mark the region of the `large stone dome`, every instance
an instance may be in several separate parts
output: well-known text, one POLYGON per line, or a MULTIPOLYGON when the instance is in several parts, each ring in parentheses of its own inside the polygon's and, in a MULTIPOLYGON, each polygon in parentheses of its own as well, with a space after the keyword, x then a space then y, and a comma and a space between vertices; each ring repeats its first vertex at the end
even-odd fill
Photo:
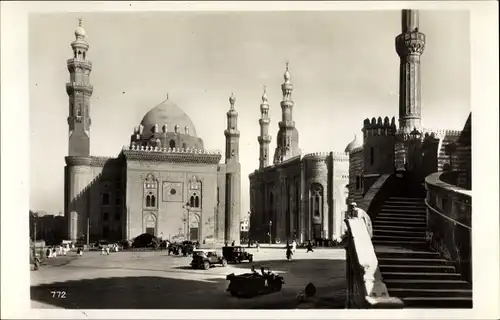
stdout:
POLYGON ((196 136, 196 130, 192 121, 188 115, 174 103, 168 99, 156 106, 146 113, 141 122, 141 124, 144 128, 144 134, 153 133, 153 129, 155 125, 158 125, 158 129, 161 133, 165 124, 167 125, 167 132, 175 132, 176 125, 178 128, 178 132, 186 135, 186 128, 188 128, 189 136, 196 136))

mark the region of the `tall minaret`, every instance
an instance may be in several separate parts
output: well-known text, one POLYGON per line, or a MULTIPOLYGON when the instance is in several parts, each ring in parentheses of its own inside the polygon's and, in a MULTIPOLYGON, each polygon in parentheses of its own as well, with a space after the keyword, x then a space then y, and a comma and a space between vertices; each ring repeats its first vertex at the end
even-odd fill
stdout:
POLYGON ((226 165, 226 207, 225 239, 228 243, 233 241, 238 245, 240 241, 240 222, 241 200, 241 166, 239 162, 239 141, 240 133, 237 127, 238 114, 234 108, 235 100, 233 93, 229 99, 230 105, 230 109, 227 113, 227 128, 224 133, 226 138, 225 163, 226 165))
POLYGON ((76 40, 71 43, 73 58, 67 60, 67 67, 70 74, 70 80, 66 85, 66 90, 69 97, 69 115, 67 119, 69 128, 69 147, 65 170, 65 214, 68 224, 68 236, 70 240, 75 240, 82 235, 88 235, 90 222, 88 198, 82 195, 92 179, 90 151, 90 98, 94 88, 89 82, 89 76, 93 66, 87 59, 87 51, 89 47, 86 38, 81 19, 79 19, 79 25, 75 31, 76 40))
POLYGON ((287 61, 286 66, 286 70, 284 74, 284 83, 281 85, 283 97, 281 102, 282 114, 282 121, 279 122, 279 130, 281 134, 279 135, 279 139, 277 142, 277 151, 276 155, 278 159, 275 159, 275 162, 279 162, 285 160, 294 156, 293 152, 292 139, 293 130, 295 129, 295 123, 292 119, 292 113, 294 104, 292 97, 293 86, 291 82, 291 75, 289 71, 289 64, 287 61))
POLYGON ((402 10, 402 33, 396 37, 396 50, 400 58, 399 120, 399 127, 405 131, 410 131, 421 126, 421 77, 420 58, 424 50, 425 44, 425 35, 419 31, 419 14, 417 10, 402 10))
POLYGON ((259 169, 261 169, 268 166, 269 162, 269 145, 271 141, 271 137, 269 134, 269 129, 270 119, 268 114, 269 110, 269 106, 266 91, 266 87, 264 87, 264 91, 262 97, 262 103, 260 106, 261 114, 261 118, 259 119, 260 131, 260 136, 258 137, 258 141, 260 146, 259 155, 259 169))
POLYGON ((92 63, 87 60, 87 53, 89 46, 86 40, 86 34, 82 26, 82 20, 79 18, 79 25, 75 32, 76 40, 71 43, 73 54, 73 58, 67 60, 67 67, 70 74, 70 80, 66 85, 66 90, 69 97, 69 114, 68 118, 69 132, 69 156, 90 156, 90 126, 91 122, 90 115, 90 98, 93 91, 93 87, 89 82, 89 78, 92 68, 92 63))

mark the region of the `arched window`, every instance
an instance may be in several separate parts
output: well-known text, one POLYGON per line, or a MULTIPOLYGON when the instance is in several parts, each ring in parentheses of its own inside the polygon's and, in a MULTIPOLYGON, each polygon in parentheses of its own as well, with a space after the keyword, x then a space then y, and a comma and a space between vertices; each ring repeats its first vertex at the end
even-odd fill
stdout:
POLYGON ((170 148, 175 148, 176 146, 176 144, 174 140, 170 140, 169 145, 170 148))
POLYGON ((84 61, 86 58, 86 54, 87 53, 83 52, 83 57, 84 61))
POLYGON ((360 177, 358 176, 356 176, 356 189, 360 189, 360 177))
POLYGON ((78 52, 74 51, 74 56, 75 60, 77 57, 77 53, 78 52))
POLYGON ((151 197, 151 207, 156 207, 156 198, 153 194, 151 197))
POLYGON ((374 163, 374 147, 371 147, 370 150, 370 165, 373 165, 374 163))
POLYGON ((190 206, 193 207, 195 206, 195 200, 194 196, 191 196, 190 199, 190 206))
POLYGON ((317 183, 315 183, 311 185, 310 200, 310 205, 311 209, 310 211, 314 216, 315 218, 319 218, 322 216, 323 208, 323 186, 317 183))
POLYGON ((151 196, 148 194, 146 197, 146 207, 151 207, 151 196))
POLYGON ((199 198, 197 195, 195 198, 195 207, 198 208, 199 208, 199 198))

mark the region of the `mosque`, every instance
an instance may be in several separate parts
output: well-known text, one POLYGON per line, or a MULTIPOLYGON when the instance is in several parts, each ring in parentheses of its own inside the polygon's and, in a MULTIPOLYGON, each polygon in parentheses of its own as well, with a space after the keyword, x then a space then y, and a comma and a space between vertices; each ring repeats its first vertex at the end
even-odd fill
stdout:
POLYGON ((177 105, 167 98, 144 115, 138 127, 134 128, 129 145, 125 146, 116 158, 90 156, 90 100, 93 90, 90 80, 92 64, 88 57, 89 43, 80 21, 75 33, 76 40, 71 43, 73 57, 66 61, 71 80, 65 85, 69 99, 69 148, 65 170, 65 211, 69 239, 86 241, 131 239, 143 233, 147 233, 174 241, 188 240, 206 243, 239 242, 240 233, 241 179, 239 156, 239 133, 237 125, 238 115, 234 107, 235 99, 233 94, 229 99, 230 107, 227 113, 227 128, 224 132, 226 144, 225 161, 221 163, 222 153, 205 150, 203 139, 197 135, 193 122, 177 105))
POLYGON ((299 146, 299 134, 293 119, 294 102, 292 98, 293 86, 288 64, 284 76, 284 82, 281 86, 283 97, 281 103, 282 117, 276 139, 276 146, 272 164, 269 164, 269 145, 272 139, 269 133, 270 120, 269 115, 269 104, 265 89, 262 98, 262 102, 260 106, 261 116, 259 120, 260 132, 258 138, 259 146, 259 168, 249 175, 250 183, 250 238, 262 242, 278 243, 295 240, 300 242, 311 240, 326 242, 340 237, 343 232, 343 221, 346 209, 346 199, 348 195, 349 169, 349 156, 345 153, 335 152, 313 153, 302 155, 299 146))

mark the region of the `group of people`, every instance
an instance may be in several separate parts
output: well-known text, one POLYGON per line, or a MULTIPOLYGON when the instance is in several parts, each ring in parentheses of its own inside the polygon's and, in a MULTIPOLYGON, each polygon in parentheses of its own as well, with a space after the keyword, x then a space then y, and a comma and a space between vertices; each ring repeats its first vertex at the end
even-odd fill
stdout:
POLYGON ((74 249, 74 244, 70 245, 71 244, 65 244, 63 245, 54 246, 50 247, 47 247, 46 252, 46 257, 49 258, 56 258, 59 254, 59 256, 64 255, 65 257, 70 250, 74 249))
POLYGON ((118 252, 119 250, 119 248, 118 244, 111 244, 113 245, 103 246, 101 249, 101 255, 109 255, 111 251, 112 252, 118 252))
POLYGON ((195 249, 199 249, 200 247, 200 242, 198 241, 194 243, 188 242, 186 242, 179 244, 176 242, 172 243, 167 240, 166 241, 166 246, 168 253, 168 255, 174 254, 175 255, 181 255, 185 257, 189 256, 193 251, 195 249))

